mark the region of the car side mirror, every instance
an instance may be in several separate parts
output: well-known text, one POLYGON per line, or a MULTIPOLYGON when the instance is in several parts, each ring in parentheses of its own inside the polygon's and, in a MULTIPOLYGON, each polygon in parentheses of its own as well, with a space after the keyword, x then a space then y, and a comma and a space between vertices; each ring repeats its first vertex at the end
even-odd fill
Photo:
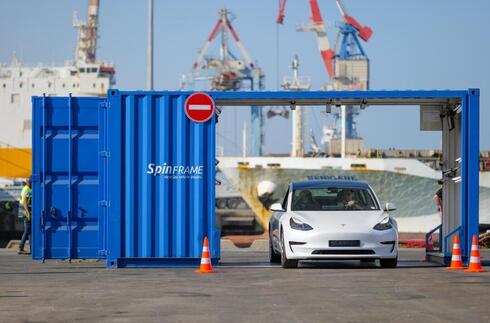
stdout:
POLYGON ((281 212, 285 212, 285 210, 283 209, 281 204, 279 203, 275 203, 271 205, 270 210, 272 211, 281 212))
POLYGON ((386 203, 384 207, 384 211, 388 212, 393 211, 397 210, 396 209, 396 208, 395 204, 391 203, 386 203))

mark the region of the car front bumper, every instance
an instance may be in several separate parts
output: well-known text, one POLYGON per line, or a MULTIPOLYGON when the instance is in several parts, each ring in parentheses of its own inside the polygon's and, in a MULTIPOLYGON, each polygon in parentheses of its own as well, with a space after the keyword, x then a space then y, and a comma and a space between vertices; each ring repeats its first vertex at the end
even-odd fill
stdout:
POLYGON ((384 259, 397 257, 398 251, 398 235, 395 229, 379 231, 373 229, 368 232, 327 232, 301 231, 288 228, 284 233, 284 243, 287 259, 310 260, 333 259, 345 260, 358 259, 384 259), (329 240, 360 240, 360 246, 330 247, 329 240))

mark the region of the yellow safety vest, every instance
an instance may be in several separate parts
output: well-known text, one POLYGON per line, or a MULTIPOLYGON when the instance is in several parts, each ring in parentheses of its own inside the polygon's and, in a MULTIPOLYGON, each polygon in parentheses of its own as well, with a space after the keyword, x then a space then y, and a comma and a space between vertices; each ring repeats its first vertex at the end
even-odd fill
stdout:
POLYGON ((26 185, 22 188, 20 199, 20 204, 23 205, 26 200, 28 208, 31 209, 32 203, 32 189, 26 185))

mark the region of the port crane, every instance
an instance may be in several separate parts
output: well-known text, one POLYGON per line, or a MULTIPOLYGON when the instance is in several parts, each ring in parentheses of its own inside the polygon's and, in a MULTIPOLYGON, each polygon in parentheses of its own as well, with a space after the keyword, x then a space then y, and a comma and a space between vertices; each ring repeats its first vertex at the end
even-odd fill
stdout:
POLYGON ((264 76, 260 68, 256 67, 250 55, 242 43, 236 31, 230 22, 234 17, 226 8, 219 11, 219 18, 205 43, 199 51, 196 59, 193 64, 192 69, 194 74, 198 75, 204 71, 209 75, 212 75, 211 80, 211 90, 225 91, 242 89, 245 86, 241 83, 245 80, 250 81, 249 89, 254 90, 253 78, 256 76, 261 84, 264 76), (207 51, 212 42, 217 38, 218 34, 221 34, 220 54, 219 57, 206 56, 207 51), (228 41, 230 33, 243 59, 239 59, 230 51, 228 41))
MULTIPOLYGON (((331 86, 327 86, 326 89, 341 90, 365 90, 369 89, 369 60, 363 48, 359 39, 366 42, 371 38, 373 31, 370 27, 363 25, 348 12, 345 5, 342 0, 336 0, 336 5, 342 17, 342 22, 337 24, 338 30, 337 40, 334 47, 331 46, 329 39, 317 0, 309 0, 311 15, 309 18, 313 24, 304 25, 298 28, 298 31, 310 31, 316 34, 317 45, 328 77, 332 84, 331 86)), ((354 145, 349 145, 355 150, 362 148, 362 141, 357 132, 355 118, 360 112, 358 107, 353 107, 350 106, 340 109, 341 111, 334 113, 335 123, 336 125, 340 119, 343 131, 340 133, 336 131, 335 136, 342 137, 342 155, 345 155, 345 140, 352 140, 357 143, 354 145)), ((284 24, 286 4, 287 0, 278 0, 278 15, 276 21, 277 24, 284 24)))
MULTIPOLYGON (((342 0, 336 0, 336 4, 344 21, 338 25, 339 29, 339 37, 341 41, 336 43, 335 50, 331 47, 329 39, 321 13, 319 5, 317 0, 309 0, 309 4, 311 12, 309 19, 314 23, 310 25, 304 25, 298 28, 298 31, 306 31, 315 32, 319 51, 327 73, 335 88, 335 82, 338 77, 336 73, 340 74, 340 71, 335 71, 335 59, 367 59, 367 56, 358 38, 366 42, 371 38, 373 32, 370 27, 361 25, 354 17, 349 14, 342 0)), ((279 10, 278 16, 276 20, 277 24, 284 24, 285 12, 287 0, 278 0, 279 10)))
MULTIPOLYGON (((192 72, 182 78, 181 89, 184 89, 188 85, 200 81, 210 82, 209 90, 222 91, 229 91, 248 90, 255 91, 265 89, 265 75, 260 67, 252 59, 239 37, 237 32, 233 26, 232 21, 235 17, 231 12, 226 9, 219 10, 219 18, 205 42, 199 51, 197 57, 192 66, 192 72), (206 55, 210 45, 220 37, 219 52, 219 56, 206 55), (235 55, 230 49, 230 35, 239 51, 241 58, 235 55)), ((262 155, 264 119, 263 110, 259 107, 251 106, 251 114, 250 145, 248 154, 252 156, 258 156, 262 155)))

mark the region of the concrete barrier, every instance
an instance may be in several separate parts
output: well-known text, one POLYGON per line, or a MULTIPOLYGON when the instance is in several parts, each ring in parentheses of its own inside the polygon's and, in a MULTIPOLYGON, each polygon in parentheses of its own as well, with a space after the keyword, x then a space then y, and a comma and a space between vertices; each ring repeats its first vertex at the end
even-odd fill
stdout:
POLYGON ((255 240, 249 248, 250 251, 268 251, 269 245, 269 241, 265 239, 257 239, 259 240, 255 240))
POLYGON ((221 239, 221 243, 220 245, 222 252, 223 250, 227 251, 231 251, 241 249, 237 247, 231 240, 227 239, 221 239))

